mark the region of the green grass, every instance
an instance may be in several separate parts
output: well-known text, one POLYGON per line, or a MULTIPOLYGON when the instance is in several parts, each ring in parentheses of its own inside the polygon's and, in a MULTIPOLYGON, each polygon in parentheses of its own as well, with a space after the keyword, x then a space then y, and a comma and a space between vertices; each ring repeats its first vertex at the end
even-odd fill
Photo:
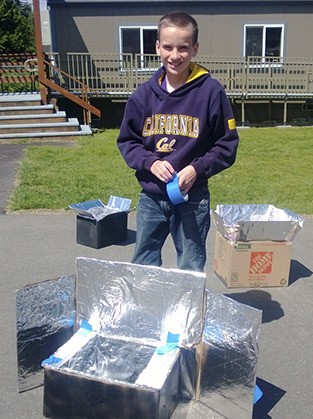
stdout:
MULTIPOLYGON (((58 210, 67 208, 69 204, 100 198, 105 204, 111 194, 132 199, 132 206, 136 206, 140 189, 132 170, 126 166, 116 146, 117 130, 107 130, 91 137, 79 139, 77 147, 47 146, 29 146, 19 168, 17 185, 9 202, 9 210, 45 209, 58 210)), ((312 186, 313 182, 313 127, 294 128, 256 128, 239 130, 240 144, 235 165, 229 169, 209 179, 212 209, 218 204, 246 204, 251 203, 272 204, 280 208, 287 208, 299 214, 313 214, 312 186)))

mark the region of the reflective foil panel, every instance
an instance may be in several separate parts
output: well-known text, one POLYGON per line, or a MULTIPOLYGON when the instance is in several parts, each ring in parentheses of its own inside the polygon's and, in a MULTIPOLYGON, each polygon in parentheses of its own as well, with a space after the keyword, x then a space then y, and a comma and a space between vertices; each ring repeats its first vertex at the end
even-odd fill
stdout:
POLYGON ((84 258, 77 258, 77 309, 78 323, 85 319, 92 325, 92 329, 107 335, 123 336, 135 339, 144 339, 146 343, 157 345, 167 341, 168 332, 179 335, 179 346, 191 347, 200 342, 203 327, 204 295, 206 277, 204 273, 165 269, 120 262, 114 262, 84 258))
POLYGON ((76 290, 76 307, 77 323, 80 327, 70 341, 57 350, 52 362, 45 364, 44 415, 49 418, 74 417, 136 418, 167 419, 171 416, 178 402, 180 367, 180 344, 189 349, 201 341, 204 317, 205 274, 194 272, 174 270, 87 258, 77 258, 76 290))
POLYGON ((73 333, 74 315, 75 311, 74 302, 74 295, 75 275, 68 275, 60 278, 26 286, 16 292, 16 318, 17 340, 18 385, 19 392, 40 386, 43 382, 43 370, 41 366, 41 362, 48 357, 60 346, 70 338, 73 333))
POLYGON ((237 302, 227 297, 207 290, 207 306, 203 339, 203 352, 201 382, 201 403, 225 417, 230 418, 251 419, 253 408, 253 399, 259 350, 258 341, 260 333, 262 318, 262 311, 237 302))

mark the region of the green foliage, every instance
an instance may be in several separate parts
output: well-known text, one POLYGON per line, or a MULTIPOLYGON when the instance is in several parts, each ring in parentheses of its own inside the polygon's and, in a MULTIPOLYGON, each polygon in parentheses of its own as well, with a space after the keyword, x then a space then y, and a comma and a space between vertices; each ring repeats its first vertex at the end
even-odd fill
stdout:
POLYGON ((28 3, 23 3, 18 0, 0 0, 0 53, 26 52, 25 51, 30 53, 35 51, 35 41, 34 30, 33 15, 31 7, 28 3))
MULTIPOLYGON (((13 210, 28 209, 66 209, 69 204, 100 198, 105 204, 111 194, 131 198, 133 207, 137 205, 140 188, 133 171, 126 166, 116 146, 117 130, 108 130, 88 138, 80 139, 77 147, 44 146, 36 147, 29 147, 19 169, 18 176, 18 184, 11 198, 9 209, 13 210)), ((236 163, 229 169, 213 177, 209 181, 211 196, 211 207, 215 208, 217 204, 272 204, 279 208, 287 208, 299 214, 313 214, 313 202, 311 194, 313 181, 313 156, 312 149, 313 127, 298 128, 258 128, 239 130, 240 142, 236 163)))

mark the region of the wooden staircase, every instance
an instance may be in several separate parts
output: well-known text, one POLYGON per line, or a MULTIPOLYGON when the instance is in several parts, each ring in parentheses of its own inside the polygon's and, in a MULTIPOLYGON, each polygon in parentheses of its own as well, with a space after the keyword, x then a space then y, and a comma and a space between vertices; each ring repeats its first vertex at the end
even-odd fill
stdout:
POLYGON ((83 135, 92 135, 92 131, 88 125, 80 125, 79 121, 75 118, 67 118, 65 112, 59 110, 52 104, 42 105, 39 93, 25 93, 9 94, 0 94, 0 143, 9 140, 39 140, 43 139, 52 141, 73 140, 83 135))

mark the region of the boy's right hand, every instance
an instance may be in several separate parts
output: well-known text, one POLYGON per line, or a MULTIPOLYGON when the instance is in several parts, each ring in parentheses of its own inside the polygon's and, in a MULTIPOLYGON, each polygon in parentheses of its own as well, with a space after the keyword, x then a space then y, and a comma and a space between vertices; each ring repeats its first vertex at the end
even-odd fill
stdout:
POLYGON ((172 179, 175 172, 175 171, 171 163, 165 160, 156 160, 151 166, 150 170, 152 174, 153 174, 159 179, 165 183, 167 183, 172 179))

